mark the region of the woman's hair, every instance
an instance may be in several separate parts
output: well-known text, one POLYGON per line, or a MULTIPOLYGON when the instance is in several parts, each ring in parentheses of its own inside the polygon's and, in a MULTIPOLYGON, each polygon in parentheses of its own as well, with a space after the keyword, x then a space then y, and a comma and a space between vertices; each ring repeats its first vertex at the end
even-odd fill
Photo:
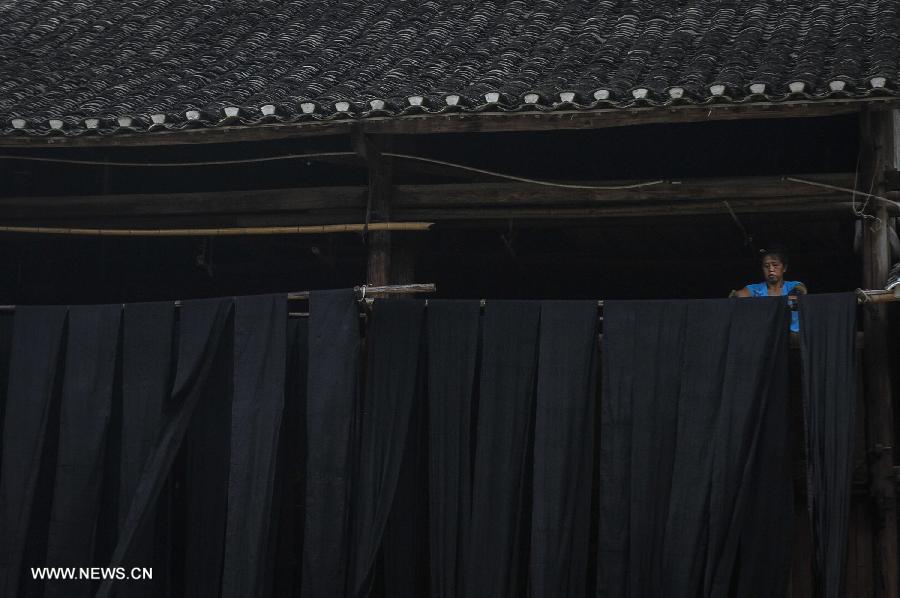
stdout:
POLYGON ((765 248, 759 250, 759 256, 760 264, 768 256, 777 257, 786 267, 789 262, 787 250, 782 244, 774 243, 765 248))

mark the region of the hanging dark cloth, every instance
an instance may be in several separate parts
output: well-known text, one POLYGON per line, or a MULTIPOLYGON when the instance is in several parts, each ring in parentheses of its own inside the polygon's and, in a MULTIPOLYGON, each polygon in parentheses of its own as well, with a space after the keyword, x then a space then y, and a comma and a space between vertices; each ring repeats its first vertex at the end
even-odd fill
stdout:
MULTIPOLYGON (((151 521, 148 517, 172 466, 198 404, 207 390, 207 381, 221 347, 227 324, 233 303, 231 298, 183 301, 180 310, 178 352, 175 382, 162 429, 151 455, 142 472, 117 543, 110 566, 123 566, 132 563, 133 541, 142 527, 151 521)), ((97 594, 98 598, 108 598, 113 587, 113 580, 105 580, 97 594)))
POLYGON ((431 587, 431 598, 457 598, 463 596, 458 591, 462 571, 460 564, 465 553, 465 531, 468 527, 471 496, 471 471, 472 405, 479 337, 480 308, 478 301, 430 300, 427 310, 428 372, 429 464, 431 587))
POLYGON ((837 294, 801 295, 799 299, 803 395, 806 435, 808 505, 815 549, 815 574, 816 594, 824 598, 836 598, 844 595, 855 429, 856 383, 856 296, 851 293, 837 294))
POLYGON ((540 339, 534 442, 534 476, 531 541, 531 594, 534 598, 579 597, 588 595, 587 578, 591 515, 591 486, 593 470, 596 387, 597 304, 591 301, 546 301, 541 304, 540 339))
MULTIPOLYGON (((125 304, 123 316, 122 394, 121 460, 119 496, 119 528, 124 525, 145 464, 152 453, 161 428, 164 411, 170 394, 174 369, 172 358, 175 314, 174 302, 125 304)), ((132 562, 155 566, 153 583, 143 580, 128 584, 128 595, 137 598, 155 596, 161 592, 162 570, 154 555, 155 537, 158 531, 155 525, 147 525, 140 532, 134 543, 132 562)), ((147 513, 147 521, 155 521, 156 509, 150 506, 147 513)), ((162 541, 171 540, 163 536, 162 541)))
POLYGON ((421 598, 429 595, 430 569, 428 526, 428 444, 426 419, 427 415, 423 372, 419 371, 407 437, 392 507, 385 527, 382 543, 384 595, 393 598, 421 598))
POLYGON ((6 413, 5 411, 0 489, 0 594, 7 596, 18 596, 26 542, 30 533, 29 529, 48 430, 58 379, 62 377, 60 360, 67 312, 65 307, 22 307, 17 308, 14 319, 6 413))
MULTIPOLYGON (((186 525, 185 598, 201 598, 220 595, 223 579, 231 445, 234 347, 234 334, 225 334, 213 359, 212 367, 203 395, 199 401, 185 438, 185 464, 186 525)), ((229 325, 227 332, 234 332, 233 327, 229 325)))
POLYGON ((231 430, 231 442, 222 598, 262 596, 266 581, 272 499, 279 435, 284 404, 286 356, 287 308, 286 295, 236 297, 234 319, 234 367, 231 430))
POLYGON ((409 372, 416 378, 407 436, 393 501, 384 531, 382 543, 384 595, 394 598, 421 598, 429 595, 430 575, 428 493, 428 409, 425 385, 425 362, 424 339, 421 340, 418 361, 415 372, 409 372))
POLYGON ((517 598, 525 594, 530 518, 529 506, 531 497, 529 484, 531 475, 529 444, 532 429, 540 306, 539 302, 495 301, 485 307, 483 351, 479 389, 471 519, 464 585, 466 597, 517 598))
POLYGON ((599 578, 599 596, 714 598, 782 595, 786 579, 792 519, 787 410, 787 345, 789 314, 783 299, 606 302, 604 306, 603 373, 601 411, 599 578))
POLYGON ((373 565, 393 502, 407 440, 416 387, 417 366, 424 308, 424 300, 376 300, 366 338, 367 362, 366 394, 361 411, 359 461, 353 513, 352 581, 350 596, 366 596, 369 590, 373 565))
MULTIPOLYGON (((93 564, 94 541, 110 416, 122 310, 121 305, 75 306, 70 308, 64 380, 61 404, 58 454, 47 550, 47 565, 53 567, 75 567, 93 564)), ((51 580, 46 583, 45 597, 66 596, 90 596, 92 582, 88 580, 51 580)))
POLYGON ((291 318, 288 322, 288 347, 285 400, 279 444, 278 463, 276 469, 273 514, 273 551, 275 555, 272 563, 274 596, 281 598, 293 598, 300 594, 300 568, 303 534, 303 498, 305 494, 306 459, 306 386, 309 354, 308 350, 309 324, 308 318, 291 318))
POLYGON ((351 486, 353 435, 359 372, 359 314, 355 291, 349 290, 315 291, 310 294, 309 339, 309 363, 307 395, 307 465, 302 566, 302 594, 304 598, 332 598, 344 596, 347 579, 349 550, 348 521, 351 486))
MULTIPOLYGON (((9 370, 12 342, 13 320, 13 313, 8 313, 0 312, 0 466, 2 466, 3 426, 5 413, 6 397, 8 388, 9 370)), ((0 470, 0 476, 2 476, 2 470, 0 470)))

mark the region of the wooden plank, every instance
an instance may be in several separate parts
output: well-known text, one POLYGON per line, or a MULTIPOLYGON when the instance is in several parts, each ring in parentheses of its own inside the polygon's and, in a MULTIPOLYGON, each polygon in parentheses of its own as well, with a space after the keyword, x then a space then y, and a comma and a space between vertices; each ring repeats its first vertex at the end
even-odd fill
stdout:
POLYGON ((893 148, 892 155, 893 172, 900 172, 900 109, 894 109, 891 111, 892 129, 892 136, 891 134, 893 148))
POLYGON ((597 129, 648 124, 726 120, 818 117, 852 113, 867 105, 894 107, 900 104, 896 98, 879 98, 770 102, 751 102, 739 104, 674 105, 670 106, 521 112, 464 112, 437 114, 425 114, 357 119, 310 120, 293 123, 274 123, 200 128, 177 131, 162 131, 69 137, 58 135, 0 137, 0 147, 121 147, 242 142, 327 135, 345 135, 360 127, 364 133, 377 134, 410 135, 444 133, 558 130, 565 129, 597 129))
MULTIPOLYGON (((721 202, 686 202, 636 206, 606 206, 590 208, 543 208, 521 207, 497 208, 394 209, 395 218, 406 220, 450 221, 471 220, 535 219, 543 220, 662 216, 681 216, 715 214, 729 215, 728 209, 721 202)), ((832 199, 813 201, 796 201, 780 199, 764 201, 730 203, 732 210, 737 213, 830 212, 851 214, 851 204, 832 199)))
MULTIPOLYGON (((576 226, 603 219, 650 217, 693 217, 705 215, 729 216, 728 209, 719 202, 685 202, 642 206, 613 206, 590 208, 541 208, 523 207, 501 208, 393 209, 392 218, 396 220, 440 222, 444 225, 475 226, 514 219, 528 226, 553 225, 576 226)), ((354 208, 300 212, 214 212, 183 214, 152 214, 116 215, 112 209, 98 214, 63 215, 51 212, 42 215, 32 214, 27 218, 7 218, 0 215, 0 224, 16 226, 97 227, 175 227, 180 226, 201 227, 284 226, 361 222, 365 217, 364 206, 354 208)), ((822 214, 834 218, 852 216, 849 203, 836 201, 796 201, 788 199, 777 199, 769 201, 731 203, 734 213, 822 214)))
POLYGON ((188 193, 139 194, 118 194, 81 196, 0 197, 0 219, 35 218, 50 216, 58 218, 119 214, 123 216, 152 215, 181 215, 211 213, 264 213, 295 212, 324 209, 364 208, 366 188, 353 186, 341 187, 323 187, 241 191, 227 191, 188 193))
MULTIPOLYGON (((656 201, 680 199, 716 199, 791 198, 841 197, 849 198, 849 194, 784 180, 784 177, 730 177, 726 178, 691 179, 655 182, 644 180, 585 181, 577 184, 587 186, 608 187, 593 189, 577 189, 516 182, 472 183, 434 185, 397 185, 394 191, 396 207, 437 207, 449 205, 460 206, 559 204, 656 201), (617 189, 612 187, 632 187, 617 189)), ((795 177, 834 186, 852 188, 854 177, 852 173, 827 173, 795 177)))
MULTIPOLYGON (((896 492, 893 467, 893 409, 889 361, 887 311, 885 305, 872 305, 863 310, 863 326, 866 336, 866 346, 864 350, 864 364, 868 421, 868 446, 870 458, 870 491, 876 515, 874 558, 876 575, 875 594, 876 598, 898 598, 898 540, 896 492)), ((861 144, 860 181, 873 181, 874 194, 884 194, 884 171, 887 165, 893 163, 894 144, 892 114, 888 112, 865 112, 861 115, 860 130, 861 144)), ((881 288, 887 279, 889 264, 888 226, 894 226, 883 203, 870 208, 870 214, 874 219, 865 220, 863 226, 863 244, 864 284, 870 289, 881 288)))
MULTIPOLYGON (((473 183, 430 185, 398 185, 391 187, 395 208, 432 208, 491 206, 572 206, 617 203, 631 203, 672 201, 729 200, 734 207, 756 199, 789 203, 806 200, 847 200, 847 194, 784 180, 780 177, 733 177, 676 181, 630 189, 571 189, 523 183, 473 183)), ((110 215, 114 213, 124 216, 145 215, 235 214, 292 213, 314 210, 364 208, 369 188, 360 186, 341 186, 216 192, 151 194, 119 194, 80 196, 0 197, 0 219, 37 218, 50 215, 60 218, 110 215)), ((799 177, 834 186, 853 187, 852 173, 831 173, 799 177)), ((649 182, 631 180, 627 181, 585 182, 586 185, 625 186, 649 182)))

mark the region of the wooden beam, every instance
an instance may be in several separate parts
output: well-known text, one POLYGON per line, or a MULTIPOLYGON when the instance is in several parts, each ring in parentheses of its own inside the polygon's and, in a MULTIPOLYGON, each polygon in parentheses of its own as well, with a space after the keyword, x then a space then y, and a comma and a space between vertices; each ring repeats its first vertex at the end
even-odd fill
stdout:
POLYGON ((60 135, 0 137, 0 147, 121 147, 243 142, 327 135, 346 135, 357 129, 369 134, 413 135, 439 133, 454 133, 594 129, 650 124, 725 120, 820 117, 858 112, 862 106, 897 107, 900 103, 895 97, 769 102, 753 102, 734 104, 675 105, 585 110, 563 110, 520 112, 469 112, 426 114, 358 119, 310 120, 294 123, 277 123, 199 128, 176 131, 163 131, 68 137, 60 135))
MULTIPOLYGON (((692 203, 729 201, 732 207, 750 205, 755 199, 784 206, 809 201, 845 201, 849 196, 838 192, 786 181, 781 177, 734 177, 675 181, 634 189, 571 189, 522 183, 484 183, 429 185, 398 185, 391 187, 394 210, 430 209, 536 207, 566 208, 629 205, 632 212, 643 204, 649 205, 670 202, 673 207, 655 206, 655 211, 669 212, 678 204, 687 209, 692 203)), ((157 216, 206 216, 230 214, 262 215, 267 214, 284 214, 297 215, 328 210, 364 210, 370 191, 369 187, 347 186, 218 192, 73 196, 15 197, 0 198, 0 223, 19 219, 157 216)), ((852 173, 804 175, 799 177, 839 187, 852 187, 854 178, 852 173)), ((638 184, 642 181, 600 181, 592 184, 614 186, 638 184)), ((726 209, 720 202, 714 211, 726 209)))
MULTIPOLYGON (((403 209, 395 209, 395 218, 406 220, 450 221, 473 220, 539 219, 543 220, 662 216, 682 216, 712 214, 730 215, 728 209, 721 201, 693 202, 684 202, 630 206, 601 206, 590 208, 572 208, 568 207, 552 208, 526 207, 492 208, 403 209)), ((833 198, 811 201, 800 201, 789 198, 777 198, 768 200, 729 202, 733 211, 739 213, 829 212, 836 213, 844 212, 850 217, 852 202, 837 201, 833 198)))
POLYGON ((893 148, 892 152, 891 169, 894 172, 900 172, 900 109, 896 108, 891 111, 892 136, 890 134, 890 142, 893 148))
POLYGON ((52 218, 98 216, 182 215, 216 213, 257 213, 302 212, 307 210, 365 208, 365 187, 348 186, 344 187, 320 187, 262 190, 185 193, 135 194, 120 194, 77 196, 0 197, 0 219, 37 218, 43 216, 52 218))
MULTIPOLYGON (((571 205, 601 203, 651 202, 669 200, 720 200, 766 198, 798 198, 837 197, 849 198, 849 194, 844 194, 785 180, 781 177, 764 176, 674 180, 629 189, 576 189, 515 182, 469 183, 436 185, 397 185, 394 191, 396 207, 497 206, 522 205, 571 205)), ((835 186, 852 188, 854 177, 852 173, 830 173, 826 174, 802 175, 797 177, 835 186)), ((639 185, 653 181, 615 180, 611 181, 582 181, 581 185, 603 187, 622 187, 639 185)))
MULTIPOLYGON (((863 322, 867 345, 863 353, 866 384, 867 436, 870 459, 870 490, 876 512, 875 539, 875 595, 879 598, 898 598, 898 540, 896 491, 893 466, 894 425, 889 361, 887 309, 885 305, 872 305, 863 310, 863 322)), ((860 128, 861 153, 860 166, 860 180, 867 188, 872 180, 873 194, 883 194, 885 190, 885 172, 893 162, 895 152, 893 128, 893 116, 890 111, 872 112, 866 111, 861 115, 860 128)), ((869 210, 871 218, 863 221, 863 249, 864 283, 870 289, 882 288, 886 281, 889 269, 888 227, 894 225, 884 204, 875 204, 869 210)))
MULTIPOLYGON (((558 208, 522 207, 499 208, 393 209, 392 220, 438 222, 445 227, 497 226, 497 222, 517 220, 524 226, 582 226, 605 219, 618 219, 642 217, 695 217, 705 215, 729 218, 728 209, 720 202, 713 201, 585 208, 562 207, 558 208)), ((364 207, 351 210, 325 210, 299 214, 288 212, 223 214, 219 213, 180 215, 115 216, 109 213, 103 216, 55 217, 51 214, 40 217, 17 219, 0 219, 0 224, 12 226, 29 226, 99 228, 251 227, 337 224, 361 222, 364 218, 364 207)), ((802 215, 850 219, 852 215, 850 202, 836 201, 798 201, 787 197, 768 201, 729 203, 735 213, 802 215)))

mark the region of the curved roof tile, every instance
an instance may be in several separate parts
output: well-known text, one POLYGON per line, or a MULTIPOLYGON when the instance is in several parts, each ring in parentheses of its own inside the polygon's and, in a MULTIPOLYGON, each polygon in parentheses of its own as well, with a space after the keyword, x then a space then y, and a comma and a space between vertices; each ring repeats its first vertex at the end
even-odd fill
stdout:
POLYGON ((896 0, 762 0, 706 1, 520 0, 483 2, 471 0, 416 0, 320 2, 316 0, 95 0, 20 0, 0 4, 0 135, 76 135, 114 132, 129 117, 128 130, 165 130, 212 126, 463 111, 565 110, 693 103, 867 98, 873 95, 900 96, 900 3, 896 0))

